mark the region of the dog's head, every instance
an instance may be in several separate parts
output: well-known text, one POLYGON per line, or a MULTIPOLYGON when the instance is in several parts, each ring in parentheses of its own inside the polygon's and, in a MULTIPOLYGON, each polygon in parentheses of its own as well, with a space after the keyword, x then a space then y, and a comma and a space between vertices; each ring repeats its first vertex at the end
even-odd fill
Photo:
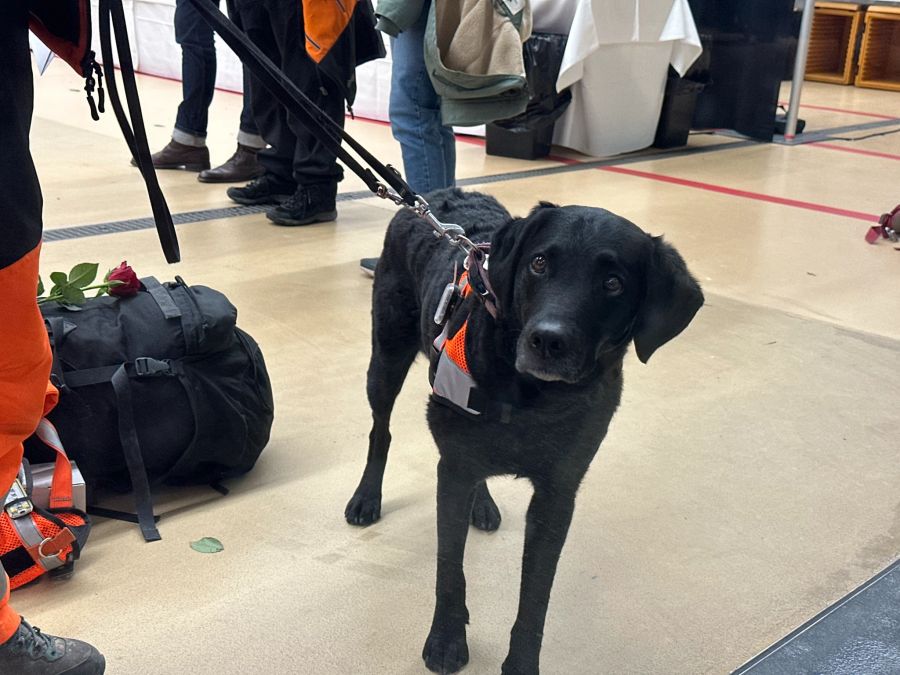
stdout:
POLYGON ((502 320, 515 332, 515 367, 518 372, 546 381, 578 383, 597 370, 598 363, 633 339, 638 358, 645 364, 654 351, 683 331, 703 304, 702 291, 676 250, 659 237, 652 237, 630 222, 603 209, 542 203, 528 217, 509 221, 493 236, 489 267, 490 279, 498 297, 502 320))

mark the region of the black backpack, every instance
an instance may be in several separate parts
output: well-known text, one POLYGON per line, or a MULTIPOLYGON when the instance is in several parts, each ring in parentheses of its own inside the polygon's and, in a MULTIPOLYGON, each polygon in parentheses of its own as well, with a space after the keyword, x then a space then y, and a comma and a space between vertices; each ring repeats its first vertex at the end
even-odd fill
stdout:
POLYGON ((254 340, 236 326, 236 310, 223 294, 204 286, 188 286, 179 276, 174 283, 161 284, 152 278, 142 279, 144 290, 129 298, 106 296, 88 299, 78 312, 50 303, 42 307, 54 356, 51 380, 61 391, 59 403, 48 417, 56 426, 71 458, 77 462, 90 488, 106 486, 119 490, 133 489, 138 521, 146 541, 159 540, 150 493, 151 483, 209 484, 250 471, 268 441, 274 412, 271 386, 262 353, 254 340))

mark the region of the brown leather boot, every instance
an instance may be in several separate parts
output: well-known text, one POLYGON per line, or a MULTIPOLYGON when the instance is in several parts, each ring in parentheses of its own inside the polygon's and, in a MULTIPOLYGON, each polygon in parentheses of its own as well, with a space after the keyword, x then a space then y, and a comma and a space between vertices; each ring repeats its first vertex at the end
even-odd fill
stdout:
MULTIPOLYGON (((179 169, 189 171, 202 171, 210 168, 209 151, 205 146, 199 147, 182 144, 172 139, 162 150, 151 155, 153 166, 157 169, 179 169)), ((131 165, 136 167, 136 163, 132 158, 131 165)))
POLYGON ((238 143, 235 153, 225 163, 218 167, 202 171, 198 177, 198 181, 206 183, 226 183, 247 182, 264 174, 264 169, 259 163, 257 157, 258 150, 238 143))

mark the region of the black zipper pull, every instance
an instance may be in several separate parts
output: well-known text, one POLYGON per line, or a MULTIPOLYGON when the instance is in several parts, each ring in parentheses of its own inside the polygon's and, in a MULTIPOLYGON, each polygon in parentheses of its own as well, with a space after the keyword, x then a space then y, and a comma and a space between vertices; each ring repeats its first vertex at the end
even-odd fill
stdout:
POLYGON ((92 95, 95 85, 95 80, 89 74, 85 79, 85 84, 84 91, 86 92, 86 96, 91 112, 91 116, 94 121, 99 121, 99 114, 94 100, 92 95))
POLYGON ((105 113, 105 92, 103 88, 103 73, 99 64, 95 60, 92 65, 97 77, 98 107, 100 113, 105 113))

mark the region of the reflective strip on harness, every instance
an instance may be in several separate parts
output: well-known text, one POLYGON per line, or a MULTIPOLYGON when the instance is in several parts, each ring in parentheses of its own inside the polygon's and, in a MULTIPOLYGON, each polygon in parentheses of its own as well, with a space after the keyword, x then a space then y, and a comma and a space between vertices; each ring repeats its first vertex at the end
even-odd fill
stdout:
POLYGON ((461 369, 449 356, 447 351, 441 351, 438 361, 433 384, 433 394, 470 414, 481 415, 481 411, 469 407, 470 394, 477 386, 470 374, 461 369))
POLYGON ((448 326, 445 325, 444 329, 433 343, 434 352, 437 356, 437 363, 432 384, 433 392, 435 396, 457 408, 474 415, 481 415, 482 411, 470 407, 471 392, 478 388, 469 371, 465 351, 465 339, 468 319, 453 337, 447 338, 448 326))

